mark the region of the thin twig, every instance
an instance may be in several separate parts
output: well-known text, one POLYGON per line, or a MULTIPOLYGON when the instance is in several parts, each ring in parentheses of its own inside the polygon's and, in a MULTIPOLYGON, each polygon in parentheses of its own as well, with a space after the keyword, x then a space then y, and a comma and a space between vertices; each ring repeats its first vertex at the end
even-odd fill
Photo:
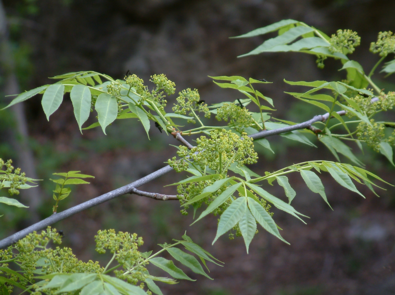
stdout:
MULTIPOLYGON (((270 130, 266 130, 253 134, 249 136, 255 140, 265 138, 269 136, 278 135, 278 134, 290 132, 295 130, 307 128, 313 130, 316 134, 316 130, 313 128, 312 124, 319 121, 324 122, 328 119, 329 115, 329 113, 327 113, 323 115, 317 115, 315 116, 311 119, 302 123, 297 124, 288 126, 281 128, 270 130)), ((342 116, 346 114, 346 111, 343 110, 336 113, 342 116)))
POLYGON ((178 200, 177 195, 168 195, 156 193, 147 192, 139 190, 135 188, 133 188, 131 192, 129 193, 151 198, 153 199, 165 201, 170 200, 178 200))

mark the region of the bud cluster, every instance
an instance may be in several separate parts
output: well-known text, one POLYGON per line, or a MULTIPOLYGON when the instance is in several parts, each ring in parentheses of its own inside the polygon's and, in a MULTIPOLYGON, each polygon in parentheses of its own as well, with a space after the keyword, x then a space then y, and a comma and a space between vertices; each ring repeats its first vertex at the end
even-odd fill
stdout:
MULTIPOLYGON (((177 102, 172 109, 175 113, 183 115, 194 116, 194 111, 204 113, 206 118, 210 118, 211 114, 206 103, 200 101, 200 96, 197 89, 192 90, 190 88, 180 91, 177 100, 177 102)), ((191 119, 187 121, 190 123, 195 123, 195 120, 191 119)))
POLYGON ((361 38, 358 36, 357 32, 355 32, 351 30, 338 30, 337 33, 332 35, 330 41, 331 45, 332 45, 329 49, 332 53, 339 52, 345 54, 345 55, 350 54, 354 52, 356 47, 360 45, 361 38))
POLYGON ((244 129, 255 124, 250 113, 247 108, 231 103, 225 103, 222 107, 218 108, 216 118, 219 121, 223 120, 225 121, 229 121, 228 126, 233 128, 237 131, 241 133, 244 129))
POLYGON ((381 56, 384 57, 391 53, 395 53, 395 35, 390 31, 386 32, 379 32, 377 41, 376 42, 372 42, 370 46, 370 51, 375 54, 377 53, 381 56))

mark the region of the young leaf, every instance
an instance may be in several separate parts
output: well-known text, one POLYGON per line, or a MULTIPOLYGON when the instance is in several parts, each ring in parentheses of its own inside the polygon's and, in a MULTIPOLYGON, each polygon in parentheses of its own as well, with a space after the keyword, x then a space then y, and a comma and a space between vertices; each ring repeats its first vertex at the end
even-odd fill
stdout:
POLYGON ((17 200, 12 198, 4 197, 0 197, 0 203, 11 206, 13 206, 21 208, 29 208, 29 207, 24 205, 17 200))
POLYGON ((218 174, 208 174, 210 175, 198 176, 193 176, 183 180, 179 182, 168 185, 166 186, 176 185, 193 182, 198 182, 208 180, 214 178, 216 178, 220 175, 218 174))
POLYGON ((71 275, 55 275, 51 280, 49 283, 38 289, 36 290, 39 291, 40 291, 44 289, 50 289, 57 288, 61 287, 70 276, 71 275))
POLYGON ((160 257, 154 257, 149 260, 149 262, 161 269, 165 271, 169 274, 176 279, 180 279, 184 280, 195 281, 187 276, 183 271, 174 265, 173 261, 160 257))
POLYGON ((259 195, 263 198, 271 203, 277 208, 283 211, 288 213, 302 221, 304 224, 305 222, 296 214, 307 217, 297 211, 290 205, 272 195, 258 186, 251 183, 246 182, 247 185, 259 195))
POLYGON ((326 146, 330 146, 334 149, 339 153, 343 154, 345 156, 357 165, 361 166, 364 164, 352 153, 350 148, 340 140, 334 137, 330 136, 320 136, 320 141, 324 143, 326 146))
POLYGON ((148 117, 146 113, 141 109, 137 106, 131 103, 129 103, 129 109, 138 116, 138 117, 143 125, 149 139, 150 122, 148 117))
POLYGON ((201 194, 198 195, 193 198, 186 203, 182 204, 184 205, 182 206, 189 205, 198 201, 209 196, 211 193, 215 192, 222 187, 225 183, 231 179, 232 178, 227 178, 219 180, 218 180, 211 185, 204 188, 201 194))
POLYGON ((296 195, 296 193, 294 189, 290 186, 288 179, 286 176, 280 176, 276 177, 278 184, 284 188, 285 193, 289 200, 289 204, 290 204, 296 195))
POLYGON ((284 240, 279 232, 277 227, 274 221, 271 216, 262 206, 262 205, 257 202, 252 198, 248 197, 248 206, 251 212, 251 213, 259 224, 267 231, 281 240, 286 243, 289 244, 286 240, 284 240))
POLYGON ((233 37, 231 38, 246 38, 253 37, 275 31, 280 29, 291 24, 295 24, 300 22, 295 20, 289 19, 286 20, 283 20, 264 27, 257 29, 254 30, 250 32, 239 36, 233 37))
POLYGON ((324 162, 324 164, 328 171, 335 180, 342 186, 360 195, 364 198, 366 197, 365 196, 359 192, 350 178, 347 174, 342 171, 336 166, 330 163, 326 162, 324 162))
POLYGON ((64 85, 58 84, 53 84, 48 87, 45 92, 42 99, 42 105, 44 112, 46 115, 48 121, 49 121, 49 117, 58 109, 61 104, 63 100, 64 89, 64 85))
POLYGON ((101 292, 104 292, 104 286, 102 281, 96 280, 83 287, 83 288, 81 291, 80 295, 89 295, 104 294, 101 292))
POLYGON ((182 241, 181 240, 182 245, 188 250, 203 259, 211 262, 219 266, 223 266, 222 265, 218 263, 218 262, 222 262, 221 261, 217 259, 208 252, 202 248, 198 245, 192 242, 182 241), (217 262, 215 261, 215 260, 219 261, 217 262))
POLYGON ((81 132, 82 134, 82 130, 81 128, 88 118, 90 114, 91 104, 91 93, 88 87, 81 85, 77 85, 75 86, 74 86, 70 93, 70 97, 73 105, 74 110, 74 114, 81 132))
POLYGON ((106 282, 105 281, 104 286, 105 291, 104 291, 106 295, 121 295, 120 291, 119 293, 118 291, 115 287, 110 284, 106 282))
POLYGON ((98 114, 98 120, 102 128, 104 134, 106 134, 105 130, 108 125, 115 121, 116 118, 118 113, 118 104, 116 98, 108 94, 100 94, 96 101, 95 108, 98 114))
POLYGON ((214 244, 218 238, 235 226, 238 223, 245 213, 246 209, 247 211, 246 197, 240 197, 233 201, 232 203, 222 214, 218 225, 217 232, 212 244, 214 244))
POLYGON ((224 203, 228 198, 232 196, 232 195, 241 185, 241 183, 237 183, 229 187, 223 192, 208 206, 206 210, 202 212, 198 219, 195 220, 191 225, 195 223, 213 211, 224 203))
POLYGON ((78 290, 82 288, 93 281, 97 278, 97 274, 91 274, 78 273, 71 275, 65 282, 62 286, 56 293, 70 292, 78 290))
POLYGON ((256 232, 257 228, 257 227, 255 219, 251 213, 250 210, 247 209, 242 217, 239 222, 239 227, 245 243, 246 247, 247 255, 249 251, 249 246, 256 232))
POLYGON ((393 160, 393 151, 391 145, 387 142, 380 142, 380 153, 384 155, 389 161, 393 166, 395 166, 393 160))
POLYGON ((30 98, 38 94, 44 90, 49 86, 47 85, 42 86, 37 88, 35 88, 26 92, 24 92, 20 94, 10 102, 11 103, 2 109, 3 110, 12 106, 18 103, 25 101, 30 98))
POLYGON ((144 282, 146 283, 148 288, 155 294, 159 295, 163 295, 162 291, 160 289, 155 283, 152 279, 148 279, 147 277, 144 282))
POLYGON ((64 184, 65 185, 70 185, 85 184, 90 184, 90 183, 81 179, 77 178, 70 178, 69 180, 68 178, 64 184))
POLYGON ((314 172, 307 170, 301 170, 300 173, 307 186, 312 192, 320 194, 321 196, 331 209, 333 210, 328 201, 325 193, 325 189, 320 179, 314 172))
MULTIPOLYGON (((147 293, 142 290, 142 289, 138 287, 125 282, 122 280, 115 277, 113 277, 106 275, 101 275, 101 279, 106 282, 107 282, 113 286, 118 290, 123 292, 124 293, 134 295, 134 294, 139 295, 147 295, 147 293)), ((100 294, 98 293, 92 293, 92 295, 96 294, 100 294)), ((83 293, 79 294, 82 295, 82 294, 83 293)))
POLYGON ((198 261, 195 257, 189 254, 184 252, 181 250, 177 248, 168 248, 166 249, 172 257, 181 263, 185 266, 189 268, 195 273, 202 275, 212 280, 212 278, 207 275, 198 261))

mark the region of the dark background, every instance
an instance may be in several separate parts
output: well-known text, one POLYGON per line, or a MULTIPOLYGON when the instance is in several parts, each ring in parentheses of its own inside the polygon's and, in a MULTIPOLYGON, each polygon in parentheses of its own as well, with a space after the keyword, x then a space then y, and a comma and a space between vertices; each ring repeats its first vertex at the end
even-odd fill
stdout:
MULTIPOLYGON (((295 53, 261 55, 243 58, 236 57, 255 48, 270 36, 233 40, 229 38, 284 19, 296 19, 316 27, 330 35, 338 29, 353 29, 362 37, 362 44, 351 57, 369 70, 379 58, 369 53, 369 43, 376 40, 378 31, 394 30, 395 1, 352 0, 348 1, 278 0, 212 1, 152 0, 141 1, 121 0, 27 0, 23 1, 3 0, 8 26, 8 40, 1 39, 10 45, 14 71, 21 92, 51 82, 48 77, 72 71, 93 70, 122 79, 127 70, 148 81, 150 75, 164 73, 177 84, 177 91, 187 88, 197 88, 206 103, 238 98, 237 93, 217 88, 207 76, 234 75, 266 79, 273 82, 258 89, 273 99, 277 110, 276 117, 298 122, 308 119, 322 111, 304 106, 282 92, 299 90, 284 84, 283 79, 294 81, 345 78, 338 61, 326 61, 325 70, 317 70, 314 57, 295 53)), ((326 175, 322 177, 333 213, 319 197, 308 190, 298 175, 290 175, 290 182, 298 193, 294 203, 295 208, 310 217, 307 225, 276 210, 274 217, 283 230, 282 235, 291 245, 290 247, 261 230, 254 239, 247 256, 241 237, 229 242, 226 235, 211 247, 217 224, 216 217, 209 217, 189 228, 192 217, 180 215, 178 202, 161 202, 133 195, 121 197, 76 215, 53 226, 64 231, 64 245, 72 247, 76 255, 83 260, 96 259, 105 263, 106 259, 94 253, 94 236, 98 229, 113 229, 137 233, 145 239, 143 250, 159 250, 158 244, 180 238, 186 228, 193 239, 225 263, 225 268, 211 266, 213 281, 199 276, 197 282, 181 282, 177 285, 163 286, 164 294, 255 294, 280 295, 349 294, 384 295, 395 294, 395 194, 389 186, 378 199, 363 187, 359 187, 366 199, 343 189, 326 175)), ((51 184, 48 180, 52 172, 78 170, 96 177, 91 184, 78 187, 59 209, 64 209, 90 199, 135 180, 163 166, 166 160, 175 155, 175 150, 167 145, 179 143, 152 127, 149 142, 141 125, 133 121, 117 122, 108 128, 106 137, 99 129, 86 131, 81 136, 74 118, 71 103, 67 98, 48 124, 41 107, 40 100, 37 96, 24 104, 29 136, 28 146, 35 158, 37 177, 44 180, 40 185, 40 197, 28 211, 4 208, 5 214, 0 221, 1 238, 51 214, 51 184)), ((259 173, 276 170, 293 163, 314 159, 335 159, 320 143, 316 149, 273 137, 270 141, 275 154, 261 153, 259 163, 251 168, 259 173)), ((17 126, 10 110, 0 112, 0 158, 19 160, 10 132, 17 126)), ((394 183, 394 170, 383 157, 366 150, 364 155, 354 146, 354 150, 367 164, 366 168, 394 183)), ((140 188, 152 192, 175 193, 174 187, 162 187, 184 177, 173 172, 140 188)), ((383 82, 383 75, 375 75, 378 86, 394 91, 393 76, 383 82)), ((6 70, 3 63, 2 98, 7 92, 6 70)), ((282 198, 283 190, 275 186, 268 190, 282 198)), ((4 106, 7 99, 0 98, 4 106)))

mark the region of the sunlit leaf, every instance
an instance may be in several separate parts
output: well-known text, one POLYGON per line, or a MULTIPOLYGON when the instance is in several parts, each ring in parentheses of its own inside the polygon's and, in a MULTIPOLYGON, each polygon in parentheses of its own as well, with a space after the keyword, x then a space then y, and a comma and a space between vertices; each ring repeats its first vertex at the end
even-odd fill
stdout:
POLYGON ((118 112, 118 104, 116 98, 108 94, 100 94, 97 99, 95 106, 95 108, 98 114, 98 120, 102 128, 104 134, 106 134, 105 130, 107 126, 114 122, 117 116, 118 112))
POLYGON ((249 209, 247 209, 242 217, 239 222, 239 227, 245 243, 247 254, 249 251, 249 246, 256 232, 257 228, 256 222, 255 219, 251 213, 249 209))
POLYGON ((218 238, 235 226, 240 220, 243 216, 245 212, 247 209, 246 197, 242 197, 238 198, 234 201, 232 203, 222 214, 218 225, 217 232, 212 244, 214 244, 218 238))
POLYGON ((149 260, 149 262, 168 273, 169 274, 176 279, 180 279, 184 280, 195 281, 189 277, 180 269, 174 265, 173 261, 160 257, 154 257, 149 260))
POLYGON ((42 100, 42 105, 44 112, 46 115, 48 121, 49 121, 49 117, 58 109, 61 104, 63 100, 64 89, 64 85, 59 84, 55 84, 49 86, 44 93, 42 100))
POLYGON ((277 176, 276 178, 279 185, 284 188, 285 193, 289 200, 289 204, 290 204, 296 195, 296 193, 294 189, 290 186, 288 179, 286 176, 277 176))
POLYGON ((91 94, 89 88, 85 86, 81 85, 77 85, 75 86, 74 86, 70 93, 70 97, 73 105, 74 110, 74 114, 81 132, 82 132, 82 128, 81 130, 82 125, 86 122, 90 114, 91 106, 91 94))

